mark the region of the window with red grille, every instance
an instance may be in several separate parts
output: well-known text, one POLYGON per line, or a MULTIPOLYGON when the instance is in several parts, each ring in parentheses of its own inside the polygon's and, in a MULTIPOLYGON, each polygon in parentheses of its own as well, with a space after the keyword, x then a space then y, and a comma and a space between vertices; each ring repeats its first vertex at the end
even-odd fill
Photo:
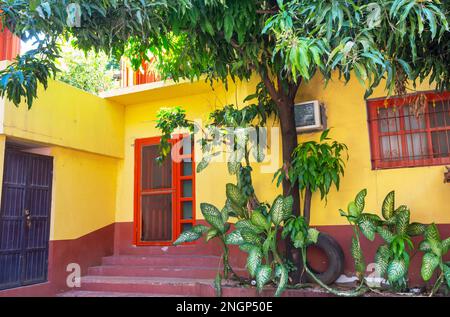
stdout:
POLYGON ((372 167, 376 169, 450 164, 450 92, 437 93, 433 92, 424 92, 419 94, 412 94, 402 98, 398 97, 383 99, 369 100, 367 104, 368 108, 368 116, 371 144, 371 151, 372 167), (425 100, 425 107, 419 111, 414 111, 418 98, 425 100))

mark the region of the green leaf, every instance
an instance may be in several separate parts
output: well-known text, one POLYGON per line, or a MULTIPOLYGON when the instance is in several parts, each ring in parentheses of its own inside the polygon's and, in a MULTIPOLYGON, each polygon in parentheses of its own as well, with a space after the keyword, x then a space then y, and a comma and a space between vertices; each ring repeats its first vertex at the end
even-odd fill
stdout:
POLYGON ((407 229, 407 234, 410 236, 418 236, 424 234, 427 225, 415 222, 409 225, 407 229))
POLYGON ((205 236, 206 242, 207 242, 218 235, 219 233, 219 231, 218 230, 214 228, 210 228, 208 232, 206 234, 206 238, 205 236))
POLYGON ((234 20, 232 15, 228 10, 227 13, 225 15, 224 22, 224 26, 225 40, 229 43, 233 34, 234 24, 234 20))
POLYGON ((446 238, 446 239, 442 241, 442 244, 443 254, 445 254, 449 251, 450 247, 450 237, 446 238))
POLYGON ((247 258, 247 262, 246 267, 251 277, 255 276, 260 265, 261 265, 262 261, 263 254, 260 248, 255 247, 251 249, 247 258))
POLYGON ((311 228, 308 229, 307 242, 309 244, 315 244, 317 243, 320 232, 317 229, 311 228))
POLYGON ((230 210, 229 206, 224 206, 226 207, 222 208, 221 213, 222 219, 225 224, 228 221, 229 217, 230 210))
POLYGON ((197 233, 201 235, 202 235, 208 231, 210 229, 207 226, 203 225, 196 225, 192 227, 190 231, 196 232, 197 233))
POLYGON ((307 243, 306 242, 305 238, 306 238, 303 232, 302 231, 298 231, 295 235, 295 236, 293 240, 294 247, 299 249, 305 247, 307 243))
POLYGON ((349 203, 348 207, 348 211, 349 215, 353 216, 354 217, 358 217, 360 213, 360 212, 355 202, 354 203, 353 201, 349 203))
POLYGON ((388 220, 389 219, 393 216, 394 211, 395 197, 395 193, 394 191, 390 191, 392 192, 388 193, 383 202, 382 207, 382 214, 384 218, 384 219, 388 220))
POLYGON ((218 209, 214 206, 210 204, 206 203, 201 203, 200 206, 201 211, 205 219, 209 224, 222 233, 226 232, 225 231, 225 228, 223 218, 222 220, 222 215, 218 209))
POLYGON ((428 240, 430 247, 432 251, 436 256, 441 257, 442 255, 442 243, 440 241, 432 240, 428 240))
POLYGON ((406 276, 407 270, 407 266, 405 260, 401 258, 402 259, 395 259, 390 262, 387 269, 387 273, 388 281, 392 283, 398 281, 406 276))
POLYGON ((234 175, 238 172, 240 165, 240 163, 235 161, 230 161, 226 163, 228 164, 227 165, 228 171, 230 175, 234 175))
POLYGON ((241 235, 240 231, 238 230, 236 230, 232 232, 225 237, 225 243, 231 245, 240 245, 244 243, 245 242, 241 235))
POLYGON ((399 212, 395 217, 396 223, 396 230, 398 234, 403 235, 406 233, 409 224, 410 218, 410 211, 408 210, 407 210, 399 212))
POLYGON ((363 212, 365 205, 365 198, 367 194, 367 189, 363 189, 356 195, 355 200, 355 204, 358 209, 359 214, 363 212))
POLYGON ((226 183, 226 195, 229 200, 234 204, 239 207, 243 207, 246 203, 246 199, 239 189, 235 184, 228 183, 227 185, 226 183))
POLYGON ((242 237, 245 242, 250 243, 254 245, 260 245, 261 243, 261 237, 256 234, 252 231, 248 229, 241 229, 240 232, 242 237))
POLYGON ((450 266, 449 266, 445 264, 443 266, 443 272, 447 283, 447 287, 450 288, 450 266))
POLYGON ((243 251, 248 253, 254 248, 259 246, 253 244, 244 242, 245 243, 239 244, 239 248, 242 252, 243 251))
POLYGON ((283 196, 279 195, 275 200, 272 205, 270 211, 270 213, 272 221, 275 225, 279 225, 284 219, 284 200, 283 196))
POLYGON ((254 234, 258 234, 262 232, 264 230, 259 227, 254 225, 251 220, 245 219, 243 220, 237 221, 235 225, 237 229, 242 230, 248 230, 254 233, 254 234))
POLYGON ((357 272, 358 276, 364 276, 366 269, 365 260, 361 250, 361 248, 358 241, 355 237, 352 237, 351 253, 354 260, 355 268, 356 273, 357 272))
POLYGON ((283 220, 285 220, 291 216, 292 215, 293 203, 293 197, 291 196, 286 196, 288 197, 284 197, 283 204, 283 220))
POLYGON ((199 239, 202 235, 196 232, 190 230, 182 233, 180 235, 177 239, 178 240, 174 241, 173 245, 177 245, 188 242, 191 242, 199 239))
POLYGON ((387 229, 383 227, 377 227, 376 229, 377 233, 381 236, 382 239, 388 243, 390 243, 392 242, 394 238, 394 234, 392 233, 387 229))
POLYGON ((426 227, 424 236, 426 240, 431 241, 441 241, 439 232, 436 225, 434 223, 429 225, 426 227))
POLYGON ((430 280, 435 270, 439 264, 439 257, 431 253, 425 253, 422 260, 421 275, 425 282, 426 281, 430 280))
POLYGON ((389 260, 391 256, 391 252, 388 246, 389 245, 381 245, 377 250, 375 257, 376 272, 378 273, 380 277, 384 276, 386 273, 389 262, 389 260))
POLYGON ((362 215, 358 223, 358 226, 363 234, 368 240, 373 241, 375 238, 376 227, 370 219, 366 217, 362 217, 365 215, 362 215))
POLYGON ((199 173, 203 171, 209 164, 211 159, 211 157, 207 155, 204 155, 202 159, 197 165, 196 172, 199 173))
POLYGON ((270 281, 271 277, 272 271, 271 267, 268 265, 262 265, 260 266, 259 266, 256 272, 256 276, 257 288, 258 292, 261 292, 265 284, 270 281))
POLYGON ((284 265, 277 265, 276 271, 277 269, 277 274, 280 277, 279 282, 277 289, 275 293, 275 297, 279 297, 285 289, 288 282, 288 271, 284 265))
POLYGON ((257 211, 253 211, 252 215, 251 216, 251 220, 252 224, 262 229, 268 229, 270 224, 268 223, 267 219, 263 216, 261 212, 257 211))

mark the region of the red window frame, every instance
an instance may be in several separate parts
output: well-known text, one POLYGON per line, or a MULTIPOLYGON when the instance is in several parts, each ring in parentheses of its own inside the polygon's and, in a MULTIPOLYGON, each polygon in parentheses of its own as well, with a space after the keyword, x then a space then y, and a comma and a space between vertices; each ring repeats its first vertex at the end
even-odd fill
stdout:
MULTIPOLYGON (((135 245, 140 246, 156 246, 154 245, 165 246, 172 245, 174 241, 178 238, 182 231, 182 226, 186 224, 195 225, 196 221, 195 178, 195 167, 194 146, 191 147, 191 154, 181 154, 177 157, 181 160, 172 160, 172 187, 161 190, 150 190, 156 193, 161 192, 167 193, 172 192, 172 241, 141 241, 142 234, 141 225, 141 198, 143 194, 141 187, 142 159, 142 149, 146 146, 155 145, 160 143, 162 137, 154 137, 139 139, 135 139, 135 160, 134 183, 134 226, 133 241, 135 245), (182 219, 182 203, 186 201, 192 201, 192 219, 182 219), (190 176, 182 176, 182 159, 191 159, 192 167, 192 172, 190 176), (183 181, 192 181, 192 197, 187 198, 182 196, 182 187, 183 181)), ((180 134, 175 136, 169 141, 173 146, 180 143, 184 137, 190 136, 186 134, 180 134)), ((171 159, 170 157, 165 159, 171 159)))
MULTIPOLYGON (((382 98, 367 100, 367 106, 369 133, 371 148, 371 153, 372 169, 380 169, 442 165, 450 164, 450 156, 444 157, 434 157, 432 138, 432 132, 450 130, 450 122, 445 122, 446 126, 432 128, 430 125, 430 113, 429 108, 434 102, 450 100, 450 92, 422 92, 428 102, 424 114, 425 124, 425 128, 409 131, 405 130, 403 115, 404 106, 409 105, 417 98, 418 94, 412 94, 405 97, 400 97, 382 98), (399 114, 400 119, 399 121, 400 127, 399 131, 393 132, 381 132, 379 121, 379 108, 395 107, 399 114), (407 140, 407 135, 418 133, 426 134, 426 139, 428 151, 427 157, 409 159, 408 155, 407 140), (382 158, 382 146, 380 142, 381 137, 390 136, 396 136, 400 136, 402 158, 391 160, 386 160, 382 158)), ((450 140, 447 140, 447 144, 450 144, 450 140)))

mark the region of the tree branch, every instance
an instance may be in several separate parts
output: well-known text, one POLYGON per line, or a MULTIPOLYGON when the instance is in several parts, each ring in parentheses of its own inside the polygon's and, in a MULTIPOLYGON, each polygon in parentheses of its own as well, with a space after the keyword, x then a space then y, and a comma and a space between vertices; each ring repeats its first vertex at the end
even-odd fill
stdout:
POLYGON ((259 73, 271 97, 273 101, 279 105, 281 100, 281 99, 277 91, 273 82, 269 77, 267 68, 264 66, 260 65, 259 73))
POLYGON ((291 100, 294 100, 295 98, 302 81, 302 77, 298 78, 296 83, 291 83, 289 86, 289 90, 288 95, 291 100))

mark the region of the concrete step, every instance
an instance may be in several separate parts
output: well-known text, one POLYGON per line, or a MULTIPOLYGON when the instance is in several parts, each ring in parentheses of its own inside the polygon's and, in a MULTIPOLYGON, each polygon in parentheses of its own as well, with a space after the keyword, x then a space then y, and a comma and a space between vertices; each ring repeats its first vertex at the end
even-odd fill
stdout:
MULTIPOLYGON (((118 292, 96 291, 83 291, 79 290, 81 291, 71 291, 63 293, 57 295, 57 297, 167 297, 167 294, 159 294, 137 293, 126 293, 118 292)), ((178 296, 174 295, 171 297, 186 297, 186 295, 180 295, 178 296)))
POLYGON ((113 276, 86 276, 81 279, 81 291, 88 291, 110 292, 129 293, 152 294, 158 294, 171 296, 176 295, 191 296, 195 294, 197 296, 214 296, 213 281, 212 279, 204 279, 157 277, 135 277, 113 276))
MULTIPOLYGON (((212 297, 216 296, 212 279, 195 279, 147 277, 128 277, 106 276, 87 276, 82 278, 80 290, 68 292, 59 296, 66 297, 96 297, 109 296, 130 297, 134 296, 141 297, 145 296, 150 297, 212 297)), ((222 297, 273 297, 276 289, 272 287, 266 287, 261 294, 258 294, 255 287, 239 286, 232 282, 224 282, 222 289, 222 297)), ((333 296, 318 288, 316 289, 291 289, 287 290, 283 293, 283 297, 328 297, 333 296)))
POLYGON ((184 246, 130 246, 119 251, 119 255, 180 255, 220 255, 220 248, 217 252, 209 254, 204 252, 196 246, 182 245, 184 246))
MULTIPOLYGON (((136 266, 124 265, 104 265, 102 266, 92 267, 88 269, 88 275, 101 276, 124 276, 139 277, 137 276, 146 277, 170 277, 191 278, 214 279, 218 271, 222 273, 222 268, 214 267, 202 267, 172 266, 144 266, 140 265, 136 266)), ((248 276, 247 271, 244 269, 234 268, 234 271, 241 276, 248 276)))
POLYGON ((217 268, 220 262, 220 257, 218 256, 185 255, 149 255, 145 256, 131 255, 118 255, 114 256, 110 256, 102 258, 102 265, 116 265, 139 266, 139 265, 146 266, 178 266, 201 267, 213 267, 217 268))

